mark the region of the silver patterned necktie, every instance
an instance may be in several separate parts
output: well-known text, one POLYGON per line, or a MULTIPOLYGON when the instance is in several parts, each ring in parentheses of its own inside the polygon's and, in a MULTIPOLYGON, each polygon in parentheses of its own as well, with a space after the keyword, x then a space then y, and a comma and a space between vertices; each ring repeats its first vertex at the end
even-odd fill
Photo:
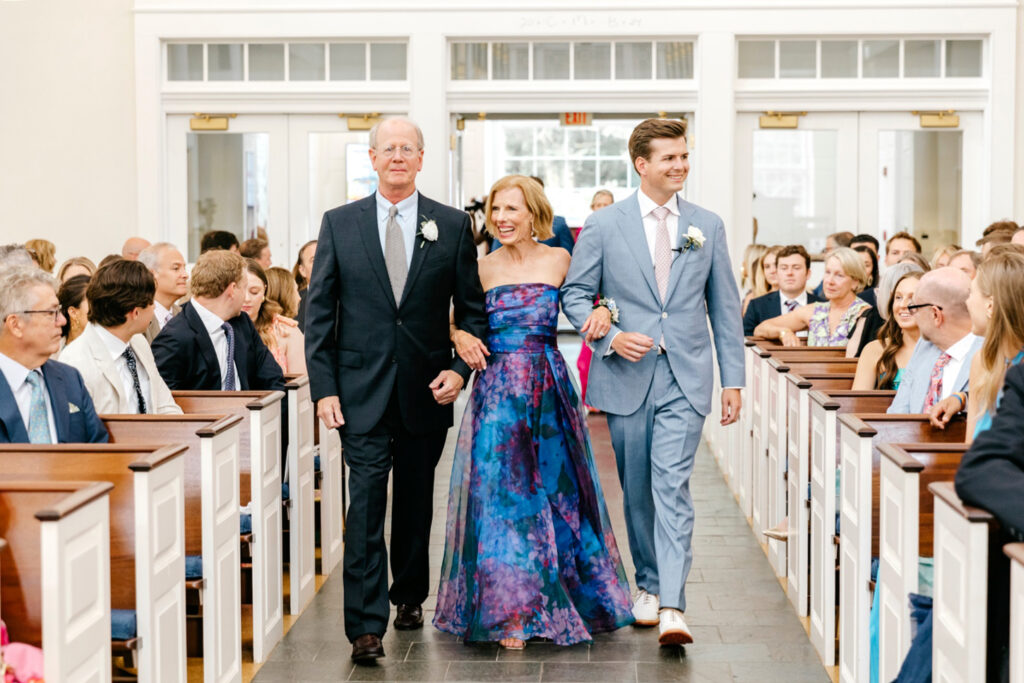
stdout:
POLYGON ((385 262, 394 296, 396 305, 400 303, 408 272, 405 244, 401 228, 397 220, 398 208, 392 204, 389 209, 385 233, 385 262))
POLYGON ((42 374, 37 370, 32 370, 24 380, 32 387, 27 429, 30 443, 37 444, 47 444, 52 443, 47 407, 46 408, 47 393, 44 387, 42 374))

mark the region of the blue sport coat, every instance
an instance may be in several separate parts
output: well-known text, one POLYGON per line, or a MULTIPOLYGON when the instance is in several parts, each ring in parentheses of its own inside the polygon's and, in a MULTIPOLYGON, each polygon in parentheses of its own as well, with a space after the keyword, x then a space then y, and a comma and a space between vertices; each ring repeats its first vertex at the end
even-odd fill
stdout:
MULTIPOLYGON (((47 360, 41 368, 52 407, 58 443, 91 443, 108 441, 108 434, 102 422, 97 415, 91 398, 77 369, 54 360, 47 360)), ((28 431, 17 406, 13 393, 4 376, 0 372, 0 443, 29 443, 28 431)))

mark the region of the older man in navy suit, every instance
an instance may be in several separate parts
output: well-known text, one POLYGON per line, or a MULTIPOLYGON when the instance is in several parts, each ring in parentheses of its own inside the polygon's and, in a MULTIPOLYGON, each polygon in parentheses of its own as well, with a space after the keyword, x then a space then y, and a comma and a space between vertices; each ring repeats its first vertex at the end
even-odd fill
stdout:
POLYGON ((52 276, 34 268, 18 267, 4 271, 0 277, 0 408, 0 443, 62 443, 107 442, 108 434, 97 416, 90 396, 78 371, 70 366, 49 359, 59 346, 64 320, 56 294, 57 282, 52 276))

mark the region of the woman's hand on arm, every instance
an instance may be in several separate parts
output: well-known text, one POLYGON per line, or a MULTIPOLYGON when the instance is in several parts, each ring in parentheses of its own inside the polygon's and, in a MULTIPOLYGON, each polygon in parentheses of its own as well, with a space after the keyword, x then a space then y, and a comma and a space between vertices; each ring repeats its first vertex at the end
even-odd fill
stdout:
POLYGON ((486 357, 490 355, 489 351, 486 346, 480 339, 465 331, 451 328, 450 332, 451 340, 455 348, 456 352, 467 365, 474 370, 481 371, 486 368, 486 357))
POLYGON ((601 339, 608 334, 611 328, 611 312, 606 306, 597 306, 588 317, 579 331, 585 335, 586 342, 589 343, 601 339))

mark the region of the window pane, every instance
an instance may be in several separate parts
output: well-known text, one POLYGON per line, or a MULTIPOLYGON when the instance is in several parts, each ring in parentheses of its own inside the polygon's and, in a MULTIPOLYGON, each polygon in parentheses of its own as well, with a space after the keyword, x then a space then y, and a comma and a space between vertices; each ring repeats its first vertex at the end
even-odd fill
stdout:
POLYGON ((451 43, 451 80, 487 80, 487 43, 451 43))
POLYGON ((549 79, 570 79, 569 60, 569 43, 533 43, 534 55, 534 79, 540 80, 549 79))
POLYGON ((208 49, 208 79, 212 81, 241 81, 243 74, 242 44, 209 44, 208 49))
POLYGON ((856 41, 821 41, 821 78, 853 78, 857 77, 858 51, 858 45, 856 41))
POLYGON ((657 59, 656 63, 658 79, 693 79, 693 42, 657 42, 657 59))
POLYGON ((524 175, 528 176, 533 175, 533 168, 532 161, 528 160, 510 160, 505 162, 505 173, 508 175, 524 175))
POLYGON ((740 78, 775 78, 775 41, 740 41, 738 55, 738 74, 740 78))
POLYGON ((249 56, 249 81, 284 81, 284 44, 248 44, 249 56))
POLYGON ((293 81, 321 81, 325 79, 325 44, 289 44, 289 79, 293 81))
POLYGON ((779 74, 781 78, 814 78, 816 74, 816 41, 779 41, 779 74))
POLYGON ((936 40, 905 40, 904 45, 904 77, 940 77, 940 43, 936 40))
POLYGON ((536 163, 536 174, 544 181, 544 185, 548 188, 563 188, 567 186, 567 161, 558 159, 560 160, 538 160, 536 163))
POLYGON ((616 156, 625 155, 627 151, 628 139, 632 131, 631 127, 612 125, 605 125, 600 128, 599 153, 602 156, 616 156))
POLYGON ((863 42, 863 77, 867 78, 884 77, 897 77, 899 65, 899 40, 869 40, 863 42))
POLYGON ((493 78, 501 80, 516 79, 524 80, 529 78, 529 43, 493 43, 492 48, 492 66, 493 78))
POLYGON ((601 160, 600 167, 599 185, 603 187, 612 187, 621 188, 627 186, 628 162, 621 160, 601 160))
POLYGON ((982 73, 982 40, 946 40, 946 77, 980 77, 982 73))
POLYGON ((505 139, 505 151, 508 157, 520 157, 531 156, 533 152, 533 129, 529 127, 504 127, 505 139))
POLYGON ((652 44, 648 42, 636 42, 634 43, 616 43, 616 79, 652 79, 652 44))
POLYGON ((330 48, 330 80, 366 80, 366 43, 331 43, 330 48))
POLYGON ((581 156, 594 157, 597 153, 597 134, 595 129, 591 128, 568 128, 568 154, 571 156, 581 156))
POLYGON ((167 49, 167 79, 173 81, 203 81, 203 44, 168 44, 167 49))
POLYGON ((537 136, 536 155, 543 157, 551 157, 562 156, 564 152, 565 129, 560 126, 548 126, 537 130, 537 136))
POLYGON ((570 163, 571 183, 570 187, 575 188, 588 188, 596 186, 596 161, 592 160, 583 160, 570 163))
MULTIPOLYGON (((405 80, 407 76, 407 46, 403 43, 370 43, 370 80, 405 80)), ((483 65, 486 71, 486 59, 483 65)))
POLYGON ((610 79, 611 73, 611 48, 610 43, 575 43, 574 48, 574 79, 610 79))

